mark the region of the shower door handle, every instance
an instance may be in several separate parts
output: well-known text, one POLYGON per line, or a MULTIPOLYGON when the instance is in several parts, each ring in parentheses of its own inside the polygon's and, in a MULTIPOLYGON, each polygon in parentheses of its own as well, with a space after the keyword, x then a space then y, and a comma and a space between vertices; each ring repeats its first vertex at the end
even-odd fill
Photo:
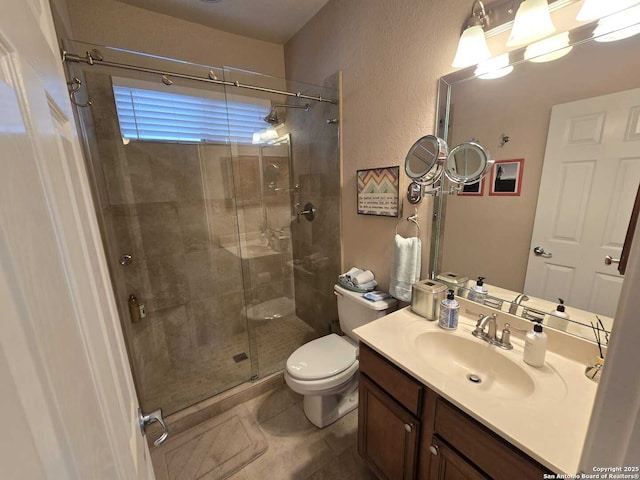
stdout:
POLYGON ((158 422, 161 426, 163 430, 162 434, 159 438, 154 441, 154 445, 157 446, 161 445, 167 439, 169 432, 168 426, 166 424, 162 416, 162 410, 158 409, 148 414, 144 414, 144 412, 138 407, 138 419, 139 427, 143 436, 145 435, 145 430, 147 425, 154 422, 158 422))

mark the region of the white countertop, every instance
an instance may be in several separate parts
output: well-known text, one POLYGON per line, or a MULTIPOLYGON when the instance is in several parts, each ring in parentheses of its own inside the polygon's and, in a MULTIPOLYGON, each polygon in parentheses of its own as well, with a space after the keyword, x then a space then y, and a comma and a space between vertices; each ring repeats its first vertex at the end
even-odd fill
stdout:
POLYGON ((557 474, 576 474, 592 410, 597 385, 584 376, 585 365, 547 350, 545 366, 539 369, 529 366, 522 360, 523 344, 520 339, 512 339, 514 350, 504 351, 472 336, 476 319, 460 314, 458 330, 448 331, 438 328, 438 321, 428 321, 414 313, 407 307, 354 330, 358 338, 408 373, 506 440, 557 474), (444 373, 429 362, 429 353, 415 346, 415 339, 419 334, 433 331, 443 332, 475 341, 499 352, 524 369, 531 377, 535 385, 535 394, 524 398, 510 398, 484 393, 479 386, 444 373))

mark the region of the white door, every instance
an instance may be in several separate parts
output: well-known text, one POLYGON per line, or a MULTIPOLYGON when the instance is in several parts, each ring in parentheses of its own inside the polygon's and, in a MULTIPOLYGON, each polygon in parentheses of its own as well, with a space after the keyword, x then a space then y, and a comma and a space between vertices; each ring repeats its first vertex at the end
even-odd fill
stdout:
POLYGON ((0 18, 0 421, 3 427, 0 437, 0 479, 105 479, 141 480, 154 478, 145 441, 136 426, 137 401, 110 284, 87 179, 74 124, 47 0, 3 0, 0 18))
POLYGON ((554 106, 552 110, 524 292, 552 301, 562 298, 571 306, 613 317, 623 281, 615 265, 606 266, 603 259, 608 255, 619 259, 640 178, 640 88, 622 92, 554 106), (538 246, 553 256, 536 255, 533 250, 538 246))

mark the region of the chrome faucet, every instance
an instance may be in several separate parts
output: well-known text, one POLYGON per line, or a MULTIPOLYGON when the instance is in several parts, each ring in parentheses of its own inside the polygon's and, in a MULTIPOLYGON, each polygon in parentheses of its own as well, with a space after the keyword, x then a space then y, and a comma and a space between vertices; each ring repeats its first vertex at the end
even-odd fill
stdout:
POLYGON ((511 304, 509 308, 509 313, 512 314, 516 314, 517 310, 520 305, 522 301, 528 301, 529 297, 523 293, 524 294, 519 294, 511 304))
POLYGON ((510 323, 505 323, 501 337, 498 339, 497 332, 497 316, 495 313, 490 316, 486 315, 479 315, 479 319, 477 322, 476 327, 472 334, 477 337, 493 345, 495 345, 501 348, 509 350, 513 349, 510 339, 511 332, 510 331, 510 323), (488 330, 485 332, 485 327, 488 330))

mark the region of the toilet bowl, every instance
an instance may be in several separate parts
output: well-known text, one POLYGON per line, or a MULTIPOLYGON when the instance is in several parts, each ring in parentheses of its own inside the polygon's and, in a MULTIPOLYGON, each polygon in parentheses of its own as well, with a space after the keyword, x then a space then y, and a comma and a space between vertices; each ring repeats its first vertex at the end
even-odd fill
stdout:
POLYGON ((287 360, 284 375, 285 381, 292 390, 304 396, 303 403, 304 413, 313 424, 320 428, 327 426, 358 406, 358 341, 352 337, 354 329, 389 313, 397 304, 396 300, 388 299, 372 302, 363 298, 361 294, 349 291, 335 284, 334 291, 338 300, 338 311, 341 327, 346 336, 331 334, 312 341, 298 348, 287 360))

